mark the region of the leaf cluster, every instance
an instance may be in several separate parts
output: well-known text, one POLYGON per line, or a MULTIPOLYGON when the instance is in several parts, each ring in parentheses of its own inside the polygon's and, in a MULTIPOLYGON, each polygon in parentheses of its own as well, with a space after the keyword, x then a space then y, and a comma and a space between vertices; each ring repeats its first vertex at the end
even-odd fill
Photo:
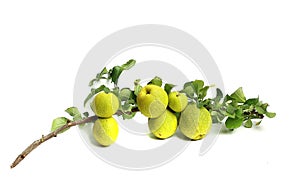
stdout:
POLYGON ((271 112, 267 111, 268 104, 263 102, 259 100, 259 97, 246 99, 242 88, 241 87, 229 95, 228 93, 223 99, 223 94, 220 89, 216 89, 216 97, 210 100, 206 106, 210 110, 213 122, 215 123, 219 123, 225 120, 225 124, 227 128, 232 130, 237 128, 243 126, 247 128, 251 128, 254 124, 259 125, 262 119, 266 116, 272 118, 276 116, 276 113, 271 112), (255 123, 253 123, 253 120, 259 120, 255 123))

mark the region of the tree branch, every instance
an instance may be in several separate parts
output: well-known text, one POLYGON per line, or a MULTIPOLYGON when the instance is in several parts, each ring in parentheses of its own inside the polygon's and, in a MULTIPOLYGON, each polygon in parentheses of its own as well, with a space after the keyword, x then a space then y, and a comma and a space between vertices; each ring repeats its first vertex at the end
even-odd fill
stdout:
POLYGON ((60 133, 69 128, 73 126, 77 126, 78 125, 96 121, 99 118, 96 116, 93 116, 77 121, 68 122, 67 124, 61 127, 45 136, 43 134, 41 138, 35 141, 24 150, 15 160, 11 165, 10 167, 13 168, 19 164, 28 154, 44 142, 52 138, 57 136, 60 133))
MULTIPOLYGON (((52 138, 57 136, 60 133, 69 128, 73 126, 76 126, 82 124, 93 122, 97 120, 99 118, 96 116, 92 116, 78 121, 67 121, 69 122, 65 125, 52 132, 45 136, 43 134, 42 137, 40 139, 36 140, 30 145, 19 155, 11 165, 10 167, 13 168, 19 164, 27 155, 44 142, 52 138)), ((136 107, 133 108, 130 110, 132 111, 124 112, 120 110, 119 110, 115 113, 116 115, 129 114, 132 112, 136 112, 140 110, 136 107)))

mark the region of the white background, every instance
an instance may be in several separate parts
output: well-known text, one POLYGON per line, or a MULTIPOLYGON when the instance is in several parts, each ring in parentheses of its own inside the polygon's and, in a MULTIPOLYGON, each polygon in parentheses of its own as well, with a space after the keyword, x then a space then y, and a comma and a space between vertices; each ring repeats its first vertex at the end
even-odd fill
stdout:
POLYGON ((298 110, 299 106, 299 73, 300 27, 300 6, 296 0, 272 1, 262 0, 244 1, 238 0, 216 1, 155 1, 108 1, 104 3, 97 1, 51 1, 47 3, 39 1, 12 1, 0 2, 0 41, 1 125, 0 146, 1 150, 0 165, 0 190, 117 190, 152 190, 156 189, 213 190, 299 190, 299 171, 300 171, 298 110), (80 64, 88 51, 100 40, 115 31, 130 26, 149 23, 170 25, 181 29, 196 37, 210 52, 222 73, 227 92, 231 92, 242 85, 247 96, 257 96, 271 104, 270 109, 277 112, 276 119, 265 119, 261 127, 250 129, 241 128, 230 134, 221 134, 212 149, 202 157, 197 156, 202 142, 193 142, 179 157, 162 167, 146 171, 131 171, 115 168, 98 159, 85 147, 75 128, 47 142, 28 156, 22 163, 13 170, 9 168, 10 164, 21 151, 35 139, 48 132, 53 118, 64 114, 64 109, 72 105, 74 79, 80 64))

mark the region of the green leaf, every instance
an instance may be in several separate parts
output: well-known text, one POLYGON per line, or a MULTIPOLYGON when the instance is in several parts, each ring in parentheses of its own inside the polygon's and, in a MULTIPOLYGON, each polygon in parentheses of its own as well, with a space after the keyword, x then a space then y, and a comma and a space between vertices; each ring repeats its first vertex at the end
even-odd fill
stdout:
POLYGON ((81 114, 78 109, 77 107, 71 107, 69 108, 68 108, 65 110, 68 114, 72 116, 72 117, 76 115, 81 115, 81 114))
POLYGON ((243 112, 242 108, 238 107, 240 108, 237 108, 235 112, 235 116, 239 118, 243 118, 244 116, 243 117, 243 112))
POLYGON ((96 79, 92 79, 89 83, 90 88, 92 85, 93 87, 93 84, 98 80, 96 79))
POLYGON ((222 114, 231 118, 235 118, 236 114, 235 116, 235 113, 231 114, 233 113, 229 113, 226 111, 224 112, 222 112, 222 114))
POLYGON ((231 105, 228 105, 226 109, 226 112, 233 115, 234 113, 235 115, 235 110, 236 108, 231 105))
POLYGON ((89 117, 89 113, 88 112, 84 112, 83 114, 85 117, 89 117))
POLYGON ((101 85, 101 86, 95 89, 92 88, 90 93, 86 98, 84 101, 84 107, 88 101, 95 95, 101 91, 106 90, 108 89, 109 90, 106 86, 105 85, 101 85))
POLYGON ((170 93, 172 88, 176 86, 175 85, 166 83, 164 87, 164 89, 167 93, 168 95, 170 93))
POLYGON ((255 107, 255 105, 251 105, 245 104, 240 107, 245 111, 243 112, 249 112, 253 111, 253 110, 255 107))
POLYGON ((260 106, 255 106, 256 111, 260 114, 266 114, 266 110, 264 109, 260 106))
POLYGON ((181 91, 184 93, 190 98, 194 98, 194 93, 195 93, 193 88, 190 86, 187 87, 183 90, 181 91))
POLYGON ((249 98, 251 99, 247 99, 245 103, 245 104, 250 105, 255 105, 259 102, 259 98, 249 98))
POLYGON ((263 103, 259 105, 261 107, 265 110, 267 110, 267 107, 270 105, 267 103, 263 103))
MULTIPOLYGON (((52 122, 51 132, 52 132, 67 124, 69 120, 67 118, 63 117, 57 117, 59 118, 55 118, 52 122)), ((66 131, 67 129, 61 132, 59 133, 62 133, 66 131)))
POLYGON ((237 101, 239 103, 244 103, 246 100, 245 96, 243 92, 242 87, 241 87, 237 89, 234 93, 230 95, 230 97, 237 101))
POLYGON ((123 101, 127 101, 128 99, 132 99, 134 95, 134 93, 128 88, 124 88, 122 89, 121 90, 119 96, 120 100, 123 101))
POLYGON ((74 121, 77 121, 82 119, 81 113, 79 112, 78 108, 74 107, 71 107, 65 110, 68 114, 72 116, 74 121))
POLYGON ((130 104, 135 105, 136 103, 135 97, 130 99, 129 99, 125 102, 128 102, 130 104))
POLYGON ((216 97, 218 97, 223 98, 223 94, 221 90, 222 89, 216 88, 216 97))
POLYGON ((111 79, 111 83, 112 82, 116 85, 118 84, 118 80, 121 74, 124 70, 127 70, 134 66, 136 62, 136 61, 132 59, 128 61, 124 64, 120 66, 115 66, 111 69, 108 72, 108 79, 111 79))
POLYGON ((80 115, 76 115, 73 117, 73 121, 77 121, 82 120, 82 118, 81 113, 80 115))
POLYGON ((156 85, 161 87, 162 83, 162 79, 160 77, 156 76, 147 84, 151 84, 156 85))
POLYGON ((204 106, 204 104, 201 100, 197 100, 196 103, 198 108, 200 108, 204 106))
POLYGON ((274 118, 276 115, 276 113, 272 112, 266 112, 266 116, 270 118, 274 118))
POLYGON ((218 112, 216 111, 211 111, 211 115, 213 122, 214 123, 218 123, 219 122, 217 118, 218 114, 218 112))
POLYGON ((124 69, 120 66, 114 66, 112 69, 112 70, 110 74, 111 80, 114 84, 117 84, 118 82, 118 80, 120 76, 124 69))
POLYGON ((143 86, 139 85, 135 87, 134 93, 137 97, 140 91, 141 91, 142 87, 143 86))
POLYGON ((218 102, 223 98, 223 94, 221 90, 218 88, 216 90, 216 97, 213 99, 217 102, 218 102))
POLYGON ((89 82, 89 86, 93 86, 95 82, 97 82, 101 80, 102 79, 107 79, 102 76, 108 73, 108 72, 106 68, 107 67, 104 67, 101 72, 97 74, 95 79, 93 79, 89 82))
POLYGON ((104 67, 101 72, 96 75, 96 77, 99 81, 103 76, 103 75, 108 74, 108 71, 106 67, 104 67))
POLYGON ((218 113, 217 116, 218 121, 221 122, 225 119, 226 116, 221 113, 218 113))
POLYGON ((249 128, 251 128, 253 124, 252 123, 251 119, 249 119, 244 123, 244 127, 249 128))
POLYGON ((217 116, 212 116, 212 122, 213 124, 217 123, 221 123, 220 122, 217 116))
POLYGON ((140 80, 141 79, 137 79, 136 81, 135 79, 134 86, 135 84, 134 91, 134 95, 136 95, 137 96, 141 90, 142 88, 143 87, 139 84, 140 80))
POLYGON ((226 127, 229 129, 235 129, 241 126, 243 122, 243 118, 231 118, 229 116, 225 122, 226 127))
POLYGON ((192 82, 193 87, 196 94, 198 95, 200 91, 203 87, 204 86, 204 82, 201 80, 196 80, 192 82))
POLYGON ((209 88, 209 86, 204 86, 206 87, 201 88, 198 93, 198 99, 202 99, 201 100, 205 98, 207 94, 207 92, 209 88))
POLYGON ((193 87, 192 81, 188 82, 187 81, 184 85, 183 89, 185 89, 187 87, 191 87, 189 86, 193 87))
POLYGON ((194 96, 195 90, 194 90, 192 82, 188 82, 184 84, 184 89, 179 92, 181 92, 185 93, 189 98, 194 98, 194 96))
POLYGON ((234 98, 232 98, 227 94, 224 98, 224 103, 225 103, 233 99, 234 98))
MULTIPOLYGON (((111 91, 108 87, 104 87, 103 90, 105 93, 110 93, 111 91)), ((98 93, 99 93, 99 92, 98 91, 98 93)))
POLYGON ((126 64, 121 65, 122 69, 124 70, 128 70, 133 67, 136 63, 137 62, 133 59, 130 60, 125 63, 126 64))
POLYGON ((128 102, 126 102, 122 105, 122 109, 125 111, 130 109, 131 108, 131 104, 128 102))

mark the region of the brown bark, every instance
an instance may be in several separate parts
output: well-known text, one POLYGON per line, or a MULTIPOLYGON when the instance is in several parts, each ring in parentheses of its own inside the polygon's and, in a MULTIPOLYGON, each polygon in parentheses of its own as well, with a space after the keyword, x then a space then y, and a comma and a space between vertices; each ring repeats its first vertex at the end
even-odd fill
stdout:
POLYGON ((41 138, 35 141, 24 150, 15 160, 11 165, 10 167, 13 168, 19 164, 28 154, 44 142, 52 138, 57 136, 58 134, 71 127, 74 126, 91 122, 93 122, 99 118, 96 116, 93 116, 77 121, 68 122, 67 124, 61 127, 45 136, 43 134, 41 138))

